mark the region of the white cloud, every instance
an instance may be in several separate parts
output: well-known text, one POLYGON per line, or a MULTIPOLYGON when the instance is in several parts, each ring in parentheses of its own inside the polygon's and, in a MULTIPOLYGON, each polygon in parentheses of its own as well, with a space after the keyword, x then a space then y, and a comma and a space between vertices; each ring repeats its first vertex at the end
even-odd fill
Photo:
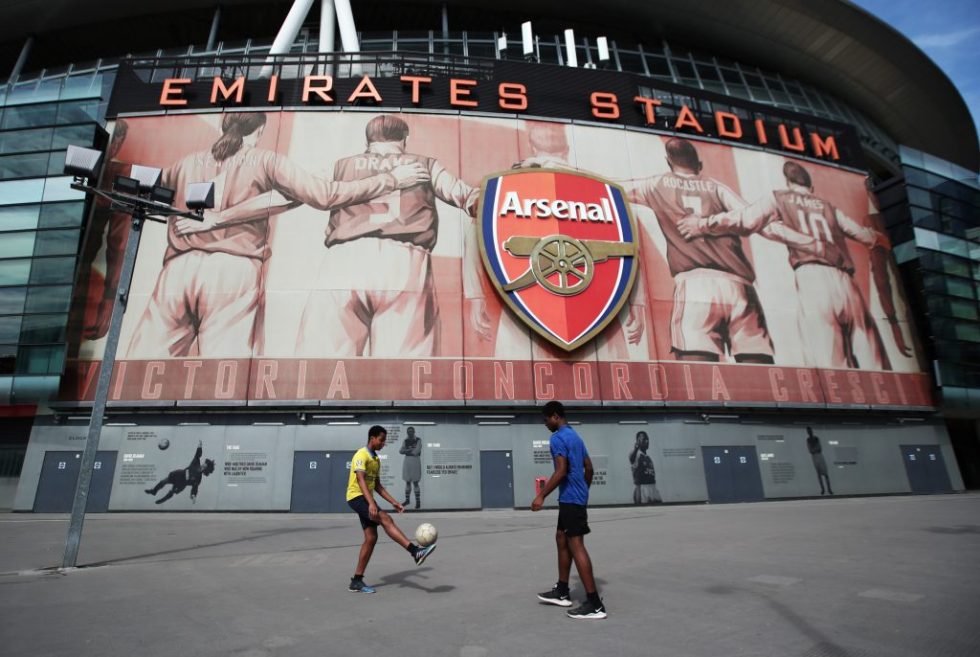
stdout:
POLYGON ((954 46, 968 39, 974 35, 980 33, 980 26, 976 26, 969 28, 950 32, 929 34, 916 37, 913 38, 914 43, 921 48, 936 47, 938 48, 954 46))

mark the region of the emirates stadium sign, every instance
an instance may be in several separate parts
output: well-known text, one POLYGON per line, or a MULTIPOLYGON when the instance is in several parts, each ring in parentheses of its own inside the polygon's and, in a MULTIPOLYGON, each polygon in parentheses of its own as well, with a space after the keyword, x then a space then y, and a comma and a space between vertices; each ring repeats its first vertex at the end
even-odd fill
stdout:
POLYGON ((481 200, 479 236, 484 265, 491 281, 505 303, 527 326, 556 346, 571 351, 590 341, 614 319, 628 297, 636 275, 637 240, 635 226, 621 188, 600 178, 561 170, 535 169, 494 175, 485 179, 481 200))

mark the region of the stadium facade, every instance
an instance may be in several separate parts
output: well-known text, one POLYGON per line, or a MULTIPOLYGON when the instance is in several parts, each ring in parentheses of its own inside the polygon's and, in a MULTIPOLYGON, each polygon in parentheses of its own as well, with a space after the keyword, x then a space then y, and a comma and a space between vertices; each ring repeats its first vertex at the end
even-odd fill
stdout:
POLYGON ((71 1, 0 7, 0 71, 12 72, 0 91, 0 397, 3 426, 0 503, 21 511, 68 511, 73 497, 113 303, 124 293, 126 307, 88 509, 341 511, 349 458, 375 423, 389 428, 382 478, 389 489, 427 510, 529 506, 534 480, 551 471, 548 436, 535 409, 550 398, 567 403, 597 465, 593 504, 717 501, 964 490, 980 484, 980 161, 976 130, 965 103, 945 75, 906 38, 847 1, 603 3, 602 14, 583 3, 397 2, 266 2, 82 3, 71 1), (120 272, 130 218, 74 189, 62 170, 68 144, 105 150, 102 187, 139 165, 158 167, 181 204, 186 183, 215 182, 216 203, 203 222, 146 223, 130 286, 120 272), (209 459, 215 470, 190 490, 187 474, 209 459))

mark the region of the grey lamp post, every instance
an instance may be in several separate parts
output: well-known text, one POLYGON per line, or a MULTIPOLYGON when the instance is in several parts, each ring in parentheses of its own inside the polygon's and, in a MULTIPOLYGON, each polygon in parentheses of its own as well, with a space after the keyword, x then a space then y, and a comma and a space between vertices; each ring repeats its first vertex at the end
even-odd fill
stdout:
POLYGON ((73 568, 76 564, 90 487, 116 354, 143 223, 148 219, 165 223, 169 217, 177 216, 203 220, 203 210, 214 207, 214 183, 193 183, 187 186, 185 203, 192 212, 183 211, 171 206, 175 196, 175 191, 159 185, 162 173, 158 168, 133 165, 130 176, 117 176, 112 185, 112 192, 95 188, 101 162, 102 152, 69 145, 66 156, 65 173, 74 177, 71 188, 109 200, 112 209, 128 214, 132 221, 132 228, 127 239, 117 295, 113 306, 92 409, 89 428, 74 497, 62 568, 73 568))

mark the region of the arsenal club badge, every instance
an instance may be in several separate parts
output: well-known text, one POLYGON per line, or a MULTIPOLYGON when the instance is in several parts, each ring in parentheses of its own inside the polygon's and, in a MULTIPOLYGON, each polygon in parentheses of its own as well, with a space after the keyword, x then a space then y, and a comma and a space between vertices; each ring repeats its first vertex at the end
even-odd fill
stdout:
POLYGON ((578 348, 600 333, 616 316, 629 295, 637 270, 637 243, 636 228, 622 189, 609 181, 576 172, 542 169, 498 173, 485 179, 481 199, 479 236, 484 265, 500 296, 515 314, 542 337, 568 351, 578 348))

